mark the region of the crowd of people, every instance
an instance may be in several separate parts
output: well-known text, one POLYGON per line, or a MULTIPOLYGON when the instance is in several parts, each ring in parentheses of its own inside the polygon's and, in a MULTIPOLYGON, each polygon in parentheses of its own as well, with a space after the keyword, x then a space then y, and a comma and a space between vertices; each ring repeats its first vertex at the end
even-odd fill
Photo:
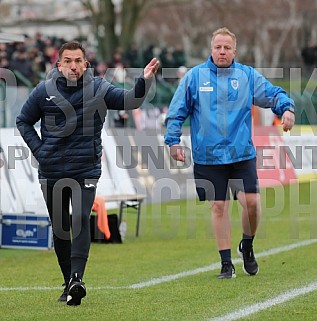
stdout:
MULTIPOLYGON (((25 35, 25 42, 9 43, 0 43, 0 67, 10 69, 15 73, 18 85, 30 86, 35 86, 40 80, 45 79, 46 74, 56 63, 58 56, 58 49, 62 44, 66 42, 64 39, 52 36, 45 36, 38 32, 33 36, 25 35)), ((93 48, 87 52, 87 58, 94 71, 95 76, 105 77, 108 68, 116 69, 116 82, 125 82, 126 68, 142 68, 149 58, 155 56, 159 58, 161 63, 161 68, 177 68, 186 64, 184 51, 179 48, 174 49, 172 47, 160 49, 150 44, 145 50, 140 50, 134 42, 127 50, 118 48, 110 61, 105 61, 97 58, 96 52, 93 48)))
POLYGON ((58 48, 64 40, 54 37, 43 37, 41 33, 36 33, 33 37, 25 36, 25 42, 1 43, 0 46, 0 68, 7 68, 11 70, 15 73, 17 80, 17 84, 22 86, 23 85, 35 86, 40 80, 45 78, 45 74, 54 65, 57 60, 58 52, 58 48))
MULTIPOLYGON (((145 50, 140 50, 136 43, 132 43, 130 47, 126 50, 119 48, 115 51, 112 57, 109 61, 105 61, 98 58, 95 48, 87 46, 87 59, 94 72, 94 76, 98 76, 104 78, 113 83, 122 87, 129 88, 133 85, 133 80, 129 72, 129 68, 140 68, 153 57, 157 57, 160 61, 160 68, 175 68, 175 78, 163 78, 161 69, 156 76, 157 80, 156 92, 151 103, 157 110, 156 114, 161 114, 165 115, 164 108, 169 102, 177 86, 179 79, 187 72, 185 53, 181 48, 159 48, 153 45, 149 45, 145 50)), ((62 44, 66 42, 65 39, 52 36, 45 36, 39 32, 32 36, 25 35, 25 42, 4 43, 0 43, 0 68, 8 68, 15 74, 15 78, 18 86, 28 86, 30 90, 36 86, 40 81, 45 79, 47 74, 54 66, 58 59, 58 50, 62 44)), ((113 122, 110 125, 117 127, 135 126, 134 117, 126 112, 122 111, 112 115, 113 122)), ((148 118, 147 111, 142 110, 142 122, 141 128, 144 128, 148 118)), ((150 126, 154 127, 162 126, 163 122, 159 122, 150 126)))

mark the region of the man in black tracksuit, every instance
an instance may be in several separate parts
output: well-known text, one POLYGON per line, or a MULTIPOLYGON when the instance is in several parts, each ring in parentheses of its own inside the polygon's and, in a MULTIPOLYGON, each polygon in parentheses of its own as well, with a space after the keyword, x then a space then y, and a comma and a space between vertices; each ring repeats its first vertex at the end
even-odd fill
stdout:
POLYGON ((86 289, 82 281, 90 248, 90 225, 89 218, 95 195, 97 182, 101 174, 101 133, 106 114, 108 109, 125 110, 137 108, 142 104, 151 84, 151 79, 158 69, 159 61, 155 58, 144 68, 143 73, 136 81, 134 88, 128 91, 114 86, 102 78, 94 77, 85 56, 85 50, 79 42, 68 42, 59 49, 59 60, 47 79, 36 86, 28 98, 16 120, 17 126, 24 140, 39 163, 39 179, 52 224, 55 253, 65 281, 65 288, 59 300, 65 302, 69 305, 79 305, 86 294, 86 289), (40 120, 41 132, 40 138, 33 126, 40 120), (71 200, 72 206, 72 221, 70 224, 69 206, 71 200))

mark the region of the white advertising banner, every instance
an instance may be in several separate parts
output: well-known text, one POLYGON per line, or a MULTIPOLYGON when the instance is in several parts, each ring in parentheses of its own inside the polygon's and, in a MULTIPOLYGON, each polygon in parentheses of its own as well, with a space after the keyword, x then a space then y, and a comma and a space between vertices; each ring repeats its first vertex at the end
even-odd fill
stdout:
MULTIPOLYGON (((182 143, 186 149, 187 159, 186 164, 178 164, 170 158, 168 147, 164 143, 162 133, 148 130, 141 131, 130 129, 104 129, 102 133, 103 152, 102 161, 102 175, 97 186, 97 195, 138 194, 145 194, 147 202, 152 203, 196 197, 191 156, 191 149, 189 132, 184 133, 182 143)), ((260 128, 253 137, 257 149, 259 166, 258 171, 261 187, 272 185, 275 181, 286 185, 297 176, 301 181, 317 177, 317 127, 302 126, 294 128, 291 134, 281 134, 277 128, 260 128)), ((46 213, 46 208, 38 180, 37 163, 15 128, 0 129, 0 211, 8 213, 24 213, 31 212, 39 214, 46 213)), ((108 203, 106 208, 115 208, 117 203, 108 203)))
POLYGON ((2 213, 24 213, 31 212, 39 214, 47 213, 45 204, 37 177, 37 165, 28 148, 15 128, 6 128, 4 129, 0 129, 0 178, 0 208, 2 213))
POLYGON ((295 126, 291 133, 285 134, 283 138, 286 146, 288 146, 292 160, 293 165, 297 178, 301 181, 308 181, 311 179, 317 178, 317 126, 295 126))
MULTIPOLYGON (((15 128, 5 128, 0 130, 0 212, 5 213, 23 213, 48 214, 38 179, 37 163, 30 151, 15 128)), ((102 136, 103 144, 102 169, 102 175, 98 183, 97 192, 98 195, 126 194, 135 194, 135 189, 130 178, 127 169, 116 167, 116 143, 113 136, 108 136, 104 130, 102 136)), ((116 208, 116 203, 109 203, 106 208, 116 208)))

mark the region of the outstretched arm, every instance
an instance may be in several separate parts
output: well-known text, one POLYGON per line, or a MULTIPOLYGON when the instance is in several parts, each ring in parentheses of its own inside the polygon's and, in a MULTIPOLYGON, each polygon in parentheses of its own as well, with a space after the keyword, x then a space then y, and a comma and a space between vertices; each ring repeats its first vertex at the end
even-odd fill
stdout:
POLYGON ((129 110, 134 109, 140 107, 145 99, 148 92, 152 83, 152 78, 156 73, 158 69, 160 63, 157 58, 153 58, 149 63, 144 69, 141 75, 137 80, 133 88, 129 90, 125 90, 114 85, 110 85, 104 98, 107 105, 108 109, 117 110, 129 110))

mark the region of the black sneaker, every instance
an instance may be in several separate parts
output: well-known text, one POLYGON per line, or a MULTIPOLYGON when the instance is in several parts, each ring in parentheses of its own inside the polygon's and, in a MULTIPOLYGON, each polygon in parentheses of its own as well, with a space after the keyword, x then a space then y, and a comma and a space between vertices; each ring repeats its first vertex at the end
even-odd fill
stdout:
POLYGON ((251 249, 245 249, 247 250, 242 249, 242 242, 241 240, 237 249, 238 255, 242 258, 243 262, 243 270, 246 274, 251 275, 255 275, 258 273, 259 269, 258 265, 254 256, 253 247, 249 248, 251 249))
POLYGON ((86 289, 83 282, 82 281, 79 277, 77 273, 75 273, 71 279, 68 286, 67 301, 67 305, 76 306, 81 304, 81 299, 86 296, 86 289))
POLYGON ((235 272, 235 268, 233 264, 230 262, 222 262, 222 264, 221 273, 216 277, 219 279, 226 279, 235 278, 236 276, 235 272))
POLYGON ((61 295, 58 300, 58 302, 66 302, 67 300, 68 287, 64 282, 63 286, 65 286, 63 291, 61 295))

